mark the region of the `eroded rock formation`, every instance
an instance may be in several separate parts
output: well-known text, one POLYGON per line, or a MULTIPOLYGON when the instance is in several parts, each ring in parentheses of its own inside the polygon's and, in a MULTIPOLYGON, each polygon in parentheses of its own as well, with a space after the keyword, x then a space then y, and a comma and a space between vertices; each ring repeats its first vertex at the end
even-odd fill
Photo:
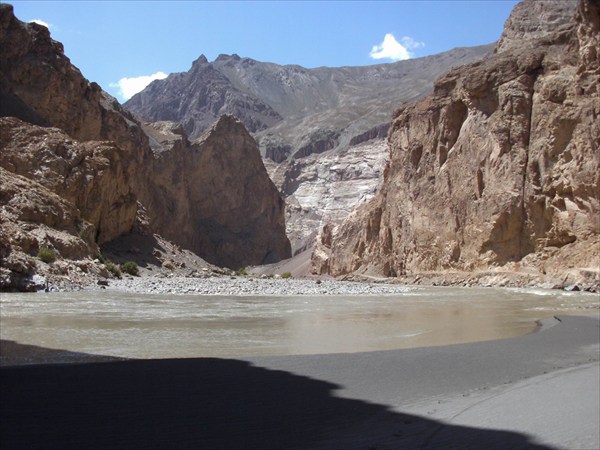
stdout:
POLYGON ((381 182, 388 154, 386 142, 380 139, 374 139, 351 147, 343 151, 333 151, 292 161, 286 166, 270 170, 275 183, 281 185, 280 190, 286 201, 286 223, 287 235, 291 242, 293 254, 310 249, 314 246, 316 235, 325 223, 338 223, 344 220, 350 212, 373 197, 381 182))
MULTIPOLYGON (((33 23, 24 23, 15 18, 11 5, 1 4, 0 10, 0 162, 2 183, 0 209, 0 289, 29 289, 28 282, 36 272, 51 273, 59 267, 66 275, 76 270, 98 272, 91 261, 101 245, 132 232, 157 233, 168 237, 214 263, 234 267, 273 261, 289 256, 281 198, 267 175, 255 142, 241 124, 230 117, 223 118, 198 142, 191 144, 178 128, 166 123, 150 125, 145 128, 95 83, 89 83, 64 55, 62 45, 51 39, 48 29, 33 23), (36 257, 38 250, 45 245, 61 259, 73 260, 73 264, 42 264, 36 257)), ((157 238, 139 242, 163 242, 157 238)))
POLYGON ((141 162, 149 155, 146 137, 133 117, 119 105, 117 101, 101 89, 98 84, 89 82, 64 54, 63 44, 52 39, 47 28, 32 22, 25 23, 14 17, 12 5, 2 4, 0 8, 0 45, 3 49, 0 55, 0 115, 13 116, 34 124, 59 128, 78 141, 97 140, 110 140, 129 153, 129 159, 141 162))
POLYGON ((434 93, 421 101, 402 107, 395 115, 389 135, 390 160, 381 192, 370 204, 360 209, 340 228, 324 227, 320 237, 320 244, 313 256, 314 272, 338 275, 349 273, 372 273, 390 276, 430 271, 473 271, 501 267, 511 270, 533 270, 539 273, 561 274, 572 268, 591 270, 598 278, 600 217, 600 130, 599 7, 597 1, 583 0, 578 7, 572 2, 526 1, 515 7, 494 55, 481 62, 451 70, 436 81, 434 93), (551 18, 552 27, 541 25, 545 19, 551 18))
POLYGON ((162 235, 176 243, 190 249, 212 263, 236 269, 248 265, 272 263, 291 256, 289 242, 285 234, 284 204, 276 188, 269 178, 255 142, 240 121, 229 115, 224 115, 198 140, 190 144, 184 132, 178 124, 163 122, 145 125, 147 132, 159 145, 155 146, 156 161, 153 172, 153 178, 148 190, 142 194, 142 200, 149 210, 163 213, 151 216, 151 227, 160 230, 162 235))
POLYGON ((0 94, 0 165, 3 169, 3 197, 0 207, 2 260, 0 289, 27 289, 32 287, 30 280, 33 273, 60 270, 63 275, 87 267, 87 263, 49 267, 35 258, 40 247, 48 247, 61 259, 77 261, 96 255, 99 245, 131 231, 135 222, 137 208, 136 181, 145 179, 145 164, 152 156, 145 135, 134 119, 95 83, 89 83, 64 55, 62 44, 51 39, 48 28, 32 23, 23 23, 14 16, 12 6, 3 3, 0 7, 0 94))
MULTIPOLYGON (((136 197, 130 183, 131 175, 129 165, 124 161, 127 153, 110 141, 101 142, 91 141, 80 143, 58 128, 45 128, 27 124, 15 118, 0 118, 0 144, 2 148, 0 155, 0 166, 13 173, 33 180, 71 204, 79 210, 78 219, 86 221, 93 226, 92 242, 99 244, 107 242, 131 230, 135 222, 137 207, 136 197)), ((85 234, 83 223, 77 233, 85 234)))

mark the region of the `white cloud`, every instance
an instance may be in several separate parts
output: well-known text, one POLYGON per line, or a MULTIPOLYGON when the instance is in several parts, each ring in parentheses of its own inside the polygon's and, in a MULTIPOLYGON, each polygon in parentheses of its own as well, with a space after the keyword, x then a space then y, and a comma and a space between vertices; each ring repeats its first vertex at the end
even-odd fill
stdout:
POLYGON ((116 83, 110 83, 109 86, 118 89, 118 94, 121 98, 121 100, 127 100, 137 93, 141 91, 153 81, 159 79, 165 79, 168 75, 160 71, 150 75, 128 78, 122 78, 116 83))
POLYGON ((415 55, 411 50, 423 47, 425 43, 416 41, 412 38, 407 36, 402 37, 399 43, 392 33, 386 34, 382 43, 378 45, 373 46, 369 56, 373 59, 389 59, 393 61, 406 60, 414 57, 415 55))
POLYGON ((30 20, 29 23, 35 23, 43 26, 49 29, 51 29, 53 26, 50 24, 40 19, 32 19, 34 20, 30 20))

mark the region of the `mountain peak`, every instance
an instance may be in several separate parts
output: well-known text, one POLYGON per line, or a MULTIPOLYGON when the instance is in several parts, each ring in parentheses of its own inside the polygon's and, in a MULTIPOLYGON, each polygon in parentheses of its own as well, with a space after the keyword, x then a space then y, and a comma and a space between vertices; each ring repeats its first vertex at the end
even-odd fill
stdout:
POLYGON ((326 145, 308 145, 312 135, 332 134, 326 118, 335 116, 343 120, 336 127, 347 130, 346 141, 388 121, 393 110, 404 101, 423 94, 430 89, 434 79, 453 65, 479 60, 489 52, 489 46, 455 50, 450 54, 443 54, 371 68, 358 67, 307 69, 258 61, 235 54, 222 54, 208 64, 203 56, 197 60, 187 76, 157 81, 163 87, 159 90, 144 89, 125 104, 130 110, 149 121, 170 120, 181 122, 192 140, 196 139, 224 113, 234 114, 251 133, 268 135, 265 140, 256 135, 263 154, 277 155, 275 159, 281 161, 302 148, 304 153, 309 148, 332 149, 333 140, 326 145), (306 126, 324 131, 310 134, 303 130, 306 126), (341 99, 358 106, 350 112, 341 99), (376 108, 377 114, 365 114, 360 111, 376 108), (310 124, 298 118, 310 118, 310 124), (275 127, 279 127, 272 132, 266 131, 275 127))
POLYGON ((201 54, 194 62, 193 60, 192 67, 193 67, 197 65, 203 65, 208 63, 208 61, 205 55, 203 54, 201 54))
POLYGON ((218 56, 215 60, 215 62, 220 61, 228 61, 232 60, 237 61, 241 60, 241 58, 237 53, 236 55, 235 53, 230 55, 224 54, 219 54, 218 56))
POLYGON ((206 137, 214 134, 227 133, 240 133, 249 135, 247 130, 239 119, 233 115, 228 113, 220 116, 217 120, 208 130, 204 132, 203 136, 206 137))

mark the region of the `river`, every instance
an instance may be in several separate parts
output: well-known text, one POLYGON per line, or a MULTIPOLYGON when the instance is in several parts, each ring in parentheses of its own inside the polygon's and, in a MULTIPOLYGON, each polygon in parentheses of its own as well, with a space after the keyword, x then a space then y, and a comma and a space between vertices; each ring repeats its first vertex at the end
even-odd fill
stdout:
POLYGON ((84 291, 64 293, 0 294, 0 338, 18 343, 91 354, 138 358, 221 357, 236 357, 266 355, 294 355, 383 350, 460 343, 511 337, 536 331, 536 321, 560 314, 581 314, 598 307, 599 295, 551 290, 531 289, 414 287, 399 295, 252 296, 155 295, 126 293, 115 291, 84 291))

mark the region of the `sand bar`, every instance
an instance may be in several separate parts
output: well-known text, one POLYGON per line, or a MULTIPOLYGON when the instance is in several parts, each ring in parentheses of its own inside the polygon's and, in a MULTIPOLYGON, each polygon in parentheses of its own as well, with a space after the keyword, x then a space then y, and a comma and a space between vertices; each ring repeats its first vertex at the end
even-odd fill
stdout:
POLYGON ((537 333, 510 339, 448 346, 349 354, 253 358, 244 360, 212 358, 120 361, 99 363, 40 365, 1 368, 0 441, 2 448, 318 448, 540 448, 599 448, 600 399, 598 374, 600 330, 598 315, 583 317, 560 317, 560 322, 537 333))

